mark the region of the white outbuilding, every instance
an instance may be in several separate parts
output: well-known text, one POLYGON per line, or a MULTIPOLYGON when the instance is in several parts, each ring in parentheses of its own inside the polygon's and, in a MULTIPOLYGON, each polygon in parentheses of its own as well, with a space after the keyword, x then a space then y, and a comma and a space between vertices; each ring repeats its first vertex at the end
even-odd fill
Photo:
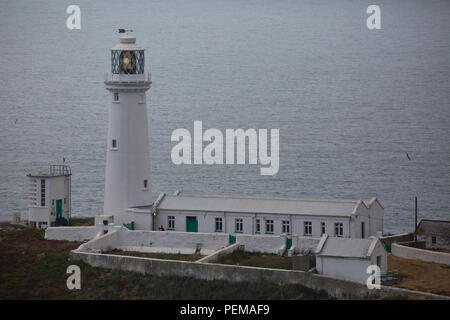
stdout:
POLYGON ((381 274, 387 274, 387 253, 383 245, 379 239, 375 237, 371 237, 368 239, 362 239, 342 238, 330 237, 327 235, 323 235, 316 249, 316 269, 319 274, 360 282, 366 283, 369 276, 366 269, 371 265, 376 265, 380 268, 381 274))
POLYGON ((71 210, 71 170, 69 166, 65 165, 51 165, 49 171, 44 173, 31 174, 27 174, 29 181, 29 192, 28 221, 29 225, 38 228, 45 228, 50 226, 64 224, 70 220, 71 210))

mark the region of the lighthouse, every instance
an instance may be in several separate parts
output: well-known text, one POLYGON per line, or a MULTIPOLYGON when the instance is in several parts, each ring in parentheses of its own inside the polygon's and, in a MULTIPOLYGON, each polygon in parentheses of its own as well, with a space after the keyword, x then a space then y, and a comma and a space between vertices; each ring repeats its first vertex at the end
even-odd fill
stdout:
POLYGON ((120 37, 120 43, 111 48, 111 71, 105 74, 105 87, 110 93, 110 103, 109 107, 106 164, 104 198, 104 214, 113 216, 115 225, 129 224, 133 218, 127 214, 127 208, 147 206, 151 204, 150 158, 149 149, 146 96, 146 91, 150 89, 151 83, 150 73, 145 71, 145 60, 144 49, 136 44, 136 37, 127 34, 120 37))

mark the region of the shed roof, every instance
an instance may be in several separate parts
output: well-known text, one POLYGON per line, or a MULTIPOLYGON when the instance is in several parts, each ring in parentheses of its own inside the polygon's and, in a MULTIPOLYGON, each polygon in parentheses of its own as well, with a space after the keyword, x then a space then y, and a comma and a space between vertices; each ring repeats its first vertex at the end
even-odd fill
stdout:
POLYGON ((442 220, 434 220, 422 219, 419 224, 418 226, 417 233, 420 235, 439 235, 446 236, 450 238, 450 221, 442 220))
POLYGON ((277 214, 314 215, 348 217, 352 215, 357 207, 362 202, 357 200, 336 200, 314 199, 288 198, 274 198, 251 196, 223 195, 192 195, 180 194, 178 195, 166 195, 162 200, 158 206, 158 210, 206 211, 213 212, 233 212, 254 213, 277 214))
POLYGON ((319 243, 316 254, 324 256, 342 257, 355 258, 363 258, 370 257, 378 239, 374 237, 367 239, 346 238, 328 237, 321 244, 319 243))

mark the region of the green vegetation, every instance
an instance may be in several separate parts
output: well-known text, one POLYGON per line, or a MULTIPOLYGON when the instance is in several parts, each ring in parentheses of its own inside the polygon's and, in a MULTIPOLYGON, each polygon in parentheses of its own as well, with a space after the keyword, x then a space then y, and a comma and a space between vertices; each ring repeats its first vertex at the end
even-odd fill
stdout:
POLYGON ((89 217, 85 218, 72 218, 70 221, 70 226, 94 226, 94 217, 89 217))
POLYGON ((166 277, 146 276, 136 273, 113 270, 94 268, 80 261, 68 261, 69 251, 78 247, 80 243, 75 243, 63 241, 49 241, 43 239, 44 231, 34 229, 22 228, 14 231, 5 230, 0 232, 0 299, 310 299, 327 298, 326 294, 319 294, 300 285, 280 285, 266 282, 254 283, 244 282, 234 283, 220 280, 212 281, 200 280, 188 277, 166 277), (72 291, 66 288, 67 273, 67 266, 77 264, 81 270, 81 289, 72 291))
POLYGON ((277 256, 279 255, 271 254, 251 253, 238 250, 228 254, 220 255, 218 259, 215 263, 236 265, 258 267, 280 269, 285 269, 292 270, 292 258, 277 256))

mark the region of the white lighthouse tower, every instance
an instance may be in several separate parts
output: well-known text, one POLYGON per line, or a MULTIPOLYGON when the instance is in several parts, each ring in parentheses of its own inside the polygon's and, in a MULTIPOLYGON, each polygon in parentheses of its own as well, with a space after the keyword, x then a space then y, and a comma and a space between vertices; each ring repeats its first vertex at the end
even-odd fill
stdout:
POLYGON ((111 49, 111 72, 106 74, 104 82, 107 90, 111 93, 110 100, 106 165, 104 200, 104 215, 114 215, 114 224, 130 224, 132 219, 127 213, 127 208, 134 207, 147 206, 151 204, 150 158, 149 150, 146 97, 146 91, 151 87, 151 80, 150 73, 145 73, 144 62, 144 49, 136 44, 136 37, 127 34, 120 37, 120 43, 111 49))

